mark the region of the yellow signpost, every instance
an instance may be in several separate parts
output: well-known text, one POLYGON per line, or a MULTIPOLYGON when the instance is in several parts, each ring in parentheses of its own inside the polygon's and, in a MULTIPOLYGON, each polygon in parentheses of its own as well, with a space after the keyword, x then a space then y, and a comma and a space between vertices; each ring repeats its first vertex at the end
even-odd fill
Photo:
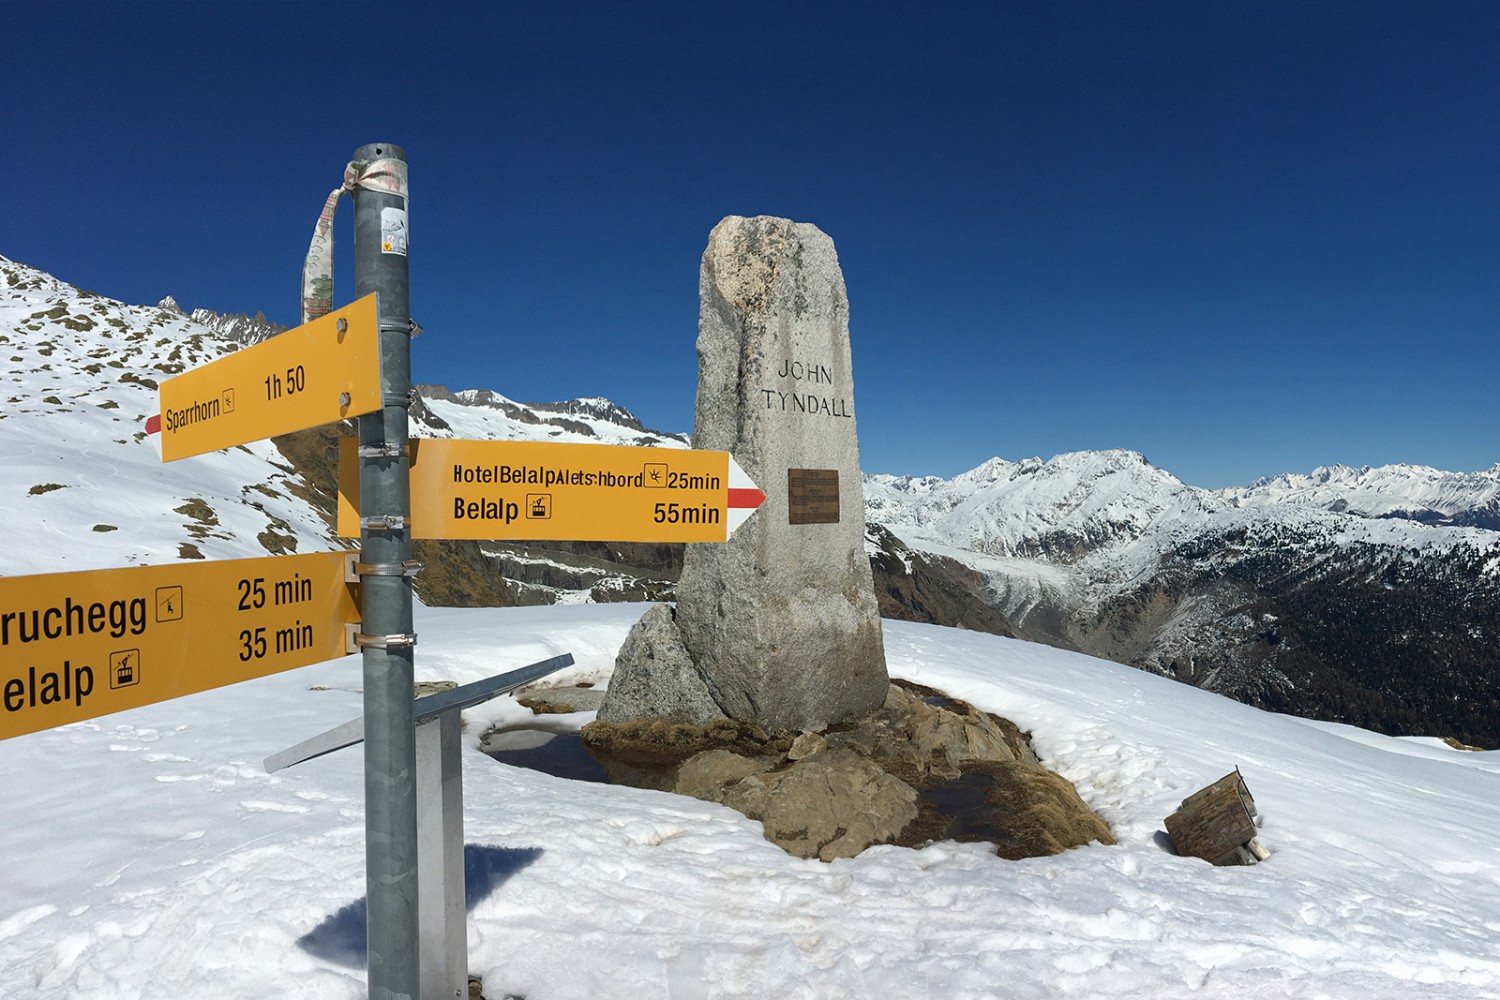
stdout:
POLYGON ((382 405, 376 297, 372 294, 325 316, 163 382, 159 389, 159 413, 148 420, 147 431, 159 435, 163 461, 172 461, 379 410, 382 405))
POLYGON ((347 650, 346 625, 361 620, 350 579, 353 552, 324 553, 0 578, 0 740, 344 656, 347 650))
MULTIPOLYGON (((727 452, 553 442, 422 439, 412 442, 410 455, 411 537, 427 539, 721 542, 755 510, 765 497, 727 452)), ((359 535, 357 442, 347 438, 341 442, 338 532, 343 537, 359 535)))

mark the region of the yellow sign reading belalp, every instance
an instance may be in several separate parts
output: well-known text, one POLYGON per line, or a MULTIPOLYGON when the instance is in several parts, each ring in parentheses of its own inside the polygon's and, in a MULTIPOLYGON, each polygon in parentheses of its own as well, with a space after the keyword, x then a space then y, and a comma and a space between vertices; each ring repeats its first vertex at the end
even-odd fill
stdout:
MULTIPOLYGON (((721 542, 752 513, 765 497, 727 452, 575 443, 434 439, 413 440, 410 457, 411 537, 430 539, 721 542)), ((341 440, 338 530, 343 538, 359 536, 359 467, 355 440, 341 440)))
POLYGON ((371 294, 337 311, 163 382, 159 389, 159 413, 148 420, 147 431, 159 435, 163 462, 205 453, 378 410, 382 407, 376 296, 371 294))
POLYGON ((0 740, 344 656, 347 643, 345 624, 360 621, 359 606, 347 580, 351 552, 331 552, 300 555, 0 578, 0 740))

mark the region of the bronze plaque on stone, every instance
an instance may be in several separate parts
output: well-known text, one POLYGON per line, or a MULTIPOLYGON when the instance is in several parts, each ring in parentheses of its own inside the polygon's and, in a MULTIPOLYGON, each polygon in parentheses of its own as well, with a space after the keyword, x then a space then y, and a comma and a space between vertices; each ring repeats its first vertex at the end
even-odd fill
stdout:
POLYGON ((839 497, 839 470, 788 469, 788 516, 790 524, 835 524, 840 522, 839 497))

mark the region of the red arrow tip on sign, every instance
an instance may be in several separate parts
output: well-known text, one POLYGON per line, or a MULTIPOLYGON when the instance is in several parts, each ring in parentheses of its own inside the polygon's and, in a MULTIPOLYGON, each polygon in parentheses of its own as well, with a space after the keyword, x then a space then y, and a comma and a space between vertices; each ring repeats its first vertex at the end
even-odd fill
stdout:
POLYGON ((766 499, 766 495, 749 477, 733 458, 729 455, 729 470, 727 494, 727 514, 726 537, 747 520, 766 499))
MULTIPOLYGON (((148 416, 145 423, 145 429, 149 439, 160 457, 163 445, 162 422, 162 413, 160 408, 157 412, 148 416)), ((160 397, 158 391, 158 405, 160 405, 160 397)))
POLYGON ((727 506, 732 509, 744 508, 753 510, 766 500, 766 496, 760 489, 753 487, 748 488, 729 488, 728 493, 727 506))

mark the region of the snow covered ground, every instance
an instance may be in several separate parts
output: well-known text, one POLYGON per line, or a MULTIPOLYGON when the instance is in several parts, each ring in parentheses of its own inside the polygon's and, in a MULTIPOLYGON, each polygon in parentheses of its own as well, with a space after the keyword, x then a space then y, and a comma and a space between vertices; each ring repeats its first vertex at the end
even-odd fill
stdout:
MULTIPOLYGON (((982 845, 940 844, 921 851, 885 847, 830 864, 792 858, 762 839, 759 825, 723 807, 661 793, 580 783, 504 766, 477 752, 478 734, 492 722, 524 723, 527 713, 508 696, 467 713, 465 787, 470 885, 469 959, 491 998, 758 998, 1500 998, 1500 757, 1272 715, 1126 667, 1023 642, 928 626, 885 623, 892 673, 941 688, 1030 728, 1041 757, 1068 777, 1112 826, 1121 845, 1084 847, 1055 858, 1006 863, 982 845), (1260 807, 1269 860, 1257 867, 1220 869, 1169 853, 1161 821, 1183 797, 1239 765, 1260 807)), ((363 997, 363 840, 361 754, 351 749, 268 776, 262 758, 360 713, 360 661, 354 657, 0 743, 0 774, 8 806, 0 833, 0 996, 7 998, 350 998, 363 997)), ((418 609, 418 677, 470 681, 564 651, 578 660, 560 680, 603 679, 640 605, 512 609, 418 609)))

